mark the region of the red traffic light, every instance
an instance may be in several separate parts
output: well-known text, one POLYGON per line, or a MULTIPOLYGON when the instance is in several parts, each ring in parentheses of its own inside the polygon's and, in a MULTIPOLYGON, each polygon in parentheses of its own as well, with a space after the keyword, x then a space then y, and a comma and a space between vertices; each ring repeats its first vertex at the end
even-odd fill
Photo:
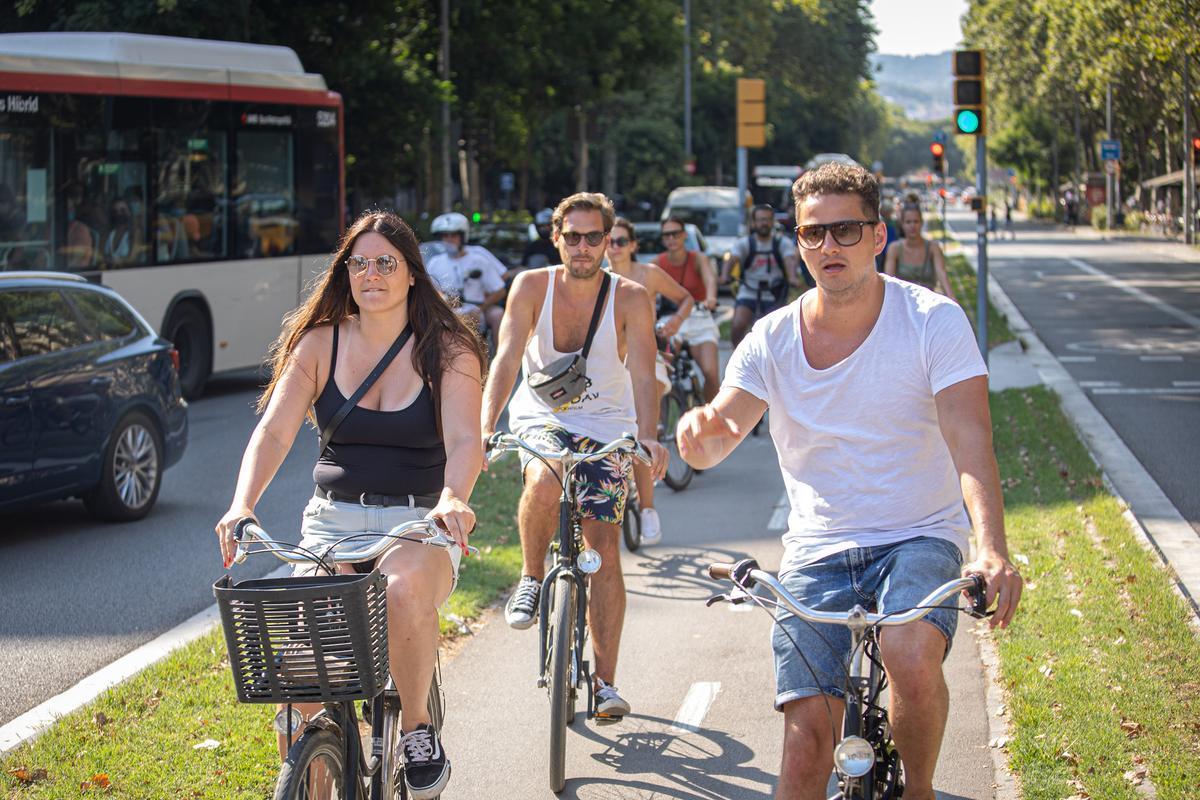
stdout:
POLYGON ((1192 137, 1191 142, 1192 147, 1194 151, 1200 152, 1200 133, 1197 133, 1192 137))
POLYGON ((943 157, 945 149, 943 144, 939 142, 934 142, 930 144, 930 152, 935 157, 943 157))

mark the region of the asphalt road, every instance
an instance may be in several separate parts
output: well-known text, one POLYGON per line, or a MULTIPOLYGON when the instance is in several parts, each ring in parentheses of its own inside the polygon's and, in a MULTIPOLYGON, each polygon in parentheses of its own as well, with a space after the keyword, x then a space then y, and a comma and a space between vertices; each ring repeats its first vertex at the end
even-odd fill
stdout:
MULTIPOLYGON (((256 419, 252 409, 258 381, 253 376, 215 380, 205 396, 189 405, 190 441, 182 461, 166 472, 155 510, 143 521, 115 526, 90 520, 79 501, 64 501, 0 517, 0 558, 5 566, 0 585, 0 725, 56 694, 212 604, 211 584, 223 573, 213 527, 230 501, 242 452, 256 419)), ((263 523, 286 538, 297 541, 300 510, 313 489, 310 476, 317 435, 310 429, 303 434, 258 508, 263 523)), ((274 570, 280 563, 262 556, 236 568, 240 576, 254 577, 274 570)))
MULTIPOLYGON (((1127 240, 1108 241, 1038 225, 1018 225, 1016 240, 991 241, 988 247, 989 271, 1047 347, 1054 354, 1188 522, 1200 535, 1200 495, 1196 484, 1200 430, 1200 254, 1178 246, 1127 240)), ((952 214, 951 225, 961 234, 972 229, 968 214, 952 214)))

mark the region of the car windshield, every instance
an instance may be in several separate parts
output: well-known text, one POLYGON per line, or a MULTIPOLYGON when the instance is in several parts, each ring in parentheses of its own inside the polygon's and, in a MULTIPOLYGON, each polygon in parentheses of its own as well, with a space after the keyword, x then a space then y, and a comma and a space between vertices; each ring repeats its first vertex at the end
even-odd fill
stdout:
POLYGON ((694 224, 707 236, 730 236, 735 237, 739 235, 740 217, 739 211, 734 208, 678 208, 671 211, 672 215, 681 218, 686 222, 694 224))

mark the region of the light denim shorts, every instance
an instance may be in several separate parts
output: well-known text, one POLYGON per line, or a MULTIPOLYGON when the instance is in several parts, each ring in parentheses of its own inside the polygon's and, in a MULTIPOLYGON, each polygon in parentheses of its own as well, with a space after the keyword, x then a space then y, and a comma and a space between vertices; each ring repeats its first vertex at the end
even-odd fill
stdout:
MULTIPOLYGON (((429 508, 406 506, 366 506, 356 503, 328 500, 314 495, 307 504, 303 513, 300 546, 318 553, 325 547, 350 535, 360 533, 385 533, 400 524, 426 518, 430 512, 429 508)), ((453 576, 453 586, 457 585, 462 550, 456 546, 444 549, 451 561, 453 576)), ((363 544, 373 541, 375 537, 366 537, 363 544)), ((306 567, 297 566, 297 572, 306 567)))
MULTIPOLYGON (((918 604, 929 592, 946 582, 960 577, 963 556, 955 543, 932 537, 920 537, 891 545, 845 550, 786 574, 780 581, 803 603, 817 610, 847 611, 856 604, 880 613, 906 610, 918 604)), ((823 693, 843 699, 850 654, 850 630, 842 625, 809 623, 781 610, 772 629, 777 684, 776 709, 791 701, 823 693)), ((922 621, 933 624, 945 637, 947 655, 957 626, 958 611, 947 608, 931 611, 922 621)), ((942 604, 948 606, 957 602, 953 597, 942 604)))

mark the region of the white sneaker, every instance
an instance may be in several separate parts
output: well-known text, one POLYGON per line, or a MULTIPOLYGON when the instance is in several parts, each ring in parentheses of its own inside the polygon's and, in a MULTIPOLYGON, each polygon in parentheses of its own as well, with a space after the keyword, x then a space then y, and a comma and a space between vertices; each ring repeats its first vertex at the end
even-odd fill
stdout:
POLYGON ((595 715, 598 722, 610 722, 617 721, 631 712, 630 704, 619 695, 616 688, 599 678, 596 678, 595 701, 595 715))
POLYGON ((658 514, 654 508, 648 508, 640 510, 641 531, 642 541, 644 544, 651 545, 659 543, 662 537, 662 533, 658 514))

